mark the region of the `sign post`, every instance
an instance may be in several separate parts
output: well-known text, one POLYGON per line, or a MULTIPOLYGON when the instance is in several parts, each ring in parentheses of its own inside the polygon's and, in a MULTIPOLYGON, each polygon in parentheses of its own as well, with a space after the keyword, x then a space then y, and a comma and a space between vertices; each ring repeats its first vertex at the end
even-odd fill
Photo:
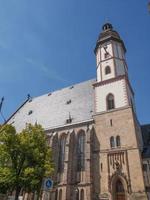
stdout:
POLYGON ((50 196, 50 192, 53 187, 53 183, 52 179, 48 178, 44 178, 43 183, 43 190, 42 199, 45 200, 49 200, 50 196))

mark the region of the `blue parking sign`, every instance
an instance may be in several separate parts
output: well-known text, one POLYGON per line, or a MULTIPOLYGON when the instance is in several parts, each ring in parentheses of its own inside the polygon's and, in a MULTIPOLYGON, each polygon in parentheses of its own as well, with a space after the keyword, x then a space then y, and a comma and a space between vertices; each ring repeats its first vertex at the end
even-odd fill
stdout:
POLYGON ((50 179, 46 181, 46 186, 47 188, 51 188, 52 187, 52 183, 51 179, 50 179))
POLYGON ((45 189, 49 190, 50 189, 53 187, 53 181, 49 178, 48 177, 45 181, 45 189))

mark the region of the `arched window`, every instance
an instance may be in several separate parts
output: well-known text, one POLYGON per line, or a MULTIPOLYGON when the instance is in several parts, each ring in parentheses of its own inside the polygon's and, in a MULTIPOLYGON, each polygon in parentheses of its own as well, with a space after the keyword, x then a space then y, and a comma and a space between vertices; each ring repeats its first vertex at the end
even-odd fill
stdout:
POLYGON ((116 146, 119 147, 121 146, 120 137, 121 136, 117 136, 116 139, 116 146))
POLYGON ((59 192, 59 200, 62 200, 62 189, 60 189, 59 192))
POLYGON ((106 66, 105 71, 105 73, 106 75, 111 73, 111 69, 110 66, 106 66))
POLYGON ((110 144, 111 148, 114 148, 115 146, 115 141, 113 135, 110 139, 110 144))
POLYGON ((107 103, 106 101, 107 105, 107 110, 110 110, 115 108, 114 96, 111 94, 109 94, 106 99, 107 103))
POLYGON ((81 171, 84 170, 84 160, 85 154, 84 156, 85 152, 84 153, 85 149, 85 136, 84 132, 80 132, 82 133, 79 133, 78 137, 77 146, 77 171, 81 171))
POLYGON ((80 195, 80 200, 84 200, 84 190, 82 188, 80 195))
POLYGON ((64 170, 64 166, 65 154, 66 138, 65 137, 61 137, 60 141, 59 142, 59 156, 58 167, 58 171, 61 172, 64 170))

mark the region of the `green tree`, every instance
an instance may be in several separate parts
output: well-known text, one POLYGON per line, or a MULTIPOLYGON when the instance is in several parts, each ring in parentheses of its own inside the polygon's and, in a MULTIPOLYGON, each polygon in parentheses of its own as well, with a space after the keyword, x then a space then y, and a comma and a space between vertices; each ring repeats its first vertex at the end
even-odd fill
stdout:
POLYGON ((10 125, 6 125, 1 127, 0 136, 0 191, 6 192, 7 190, 11 191, 15 190, 16 194, 15 199, 17 200, 21 189, 28 192, 35 191, 40 192, 41 185, 42 183, 43 177, 50 177, 53 171, 53 167, 51 151, 47 143, 47 139, 43 129, 40 125, 34 125, 28 124, 22 132, 18 134, 17 133, 14 127, 10 125))

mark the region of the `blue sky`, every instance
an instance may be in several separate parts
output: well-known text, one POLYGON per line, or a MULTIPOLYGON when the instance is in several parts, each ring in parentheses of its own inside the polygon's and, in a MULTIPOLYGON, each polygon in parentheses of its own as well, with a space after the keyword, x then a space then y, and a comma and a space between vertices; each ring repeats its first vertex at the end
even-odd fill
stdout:
MULTIPOLYGON (((149 106, 150 98, 150 15, 147 9, 148 0, 136 0, 56 0, 0 0, 0 97, 5 96, 3 108, 3 112, 6 118, 10 116, 16 109, 26 98, 29 92, 32 96, 38 96, 63 87, 79 82, 90 79, 96 76, 95 57, 93 51, 98 35, 101 30, 101 26, 108 20, 112 23, 115 28, 120 34, 125 43, 127 50, 126 56, 129 69, 130 78, 135 94, 138 118, 142 124, 150 122, 150 108, 149 106)), ((0 122, 3 122, 1 117, 0 122)))

